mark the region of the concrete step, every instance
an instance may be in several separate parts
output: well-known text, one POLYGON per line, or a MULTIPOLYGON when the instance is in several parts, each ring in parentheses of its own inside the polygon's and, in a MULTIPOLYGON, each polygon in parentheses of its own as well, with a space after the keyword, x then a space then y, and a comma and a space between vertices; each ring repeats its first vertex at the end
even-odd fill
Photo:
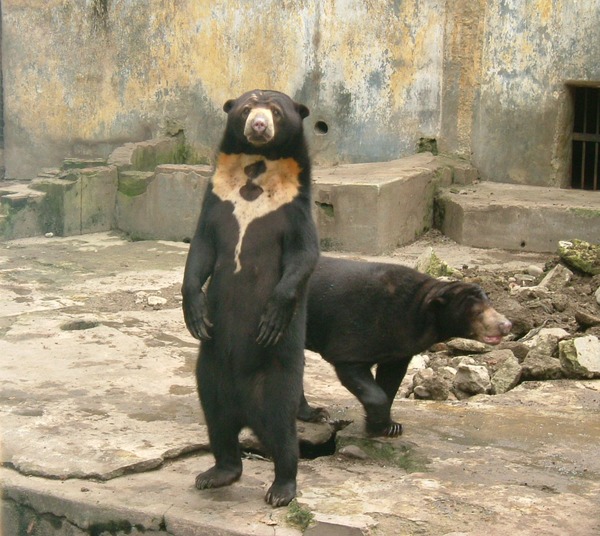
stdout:
POLYGON ((41 235, 40 218, 41 207, 46 194, 42 192, 31 190, 29 182, 23 182, 16 181, 12 182, 4 182, 0 183, 0 236, 7 239, 29 236, 41 235))
POLYGON ((476 247, 543 252, 556 252, 558 241, 576 238, 596 243, 600 240, 600 192, 517 185, 491 182, 483 182, 471 186, 445 188, 439 194, 437 200, 439 220, 437 224, 443 233, 460 244, 476 247))
POLYGON ((448 159, 435 157, 430 153, 422 153, 394 161, 344 165, 328 168, 317 168, 313 170, 314 184, 313 193, 316 219, 323 251, 331 250, 357 252, 373 255, 385 254, 404 244, 408 243, 433 226, 433 198, 438 185, 451 185, 453 178, 452 168, 448 159))

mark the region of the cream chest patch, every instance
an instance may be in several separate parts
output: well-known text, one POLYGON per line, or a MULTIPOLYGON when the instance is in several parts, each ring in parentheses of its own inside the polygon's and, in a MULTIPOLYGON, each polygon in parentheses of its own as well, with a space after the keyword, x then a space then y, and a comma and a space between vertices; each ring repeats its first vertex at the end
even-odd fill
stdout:
POLYGON ((239 235, 235 250, 236 273, 241 270, 240 254, 244 237, 249 224, 253 221, 266 215, 291 202, 297 195, 300 187, 299 176, 301 170, 297 162, 293 159, 268 160, 258 155, 234 154, 230 155, 220 154, 212 180, 213 184, 213 193, 223 201, 230 201, 234 207, 233 214, 239 224, 239 235))

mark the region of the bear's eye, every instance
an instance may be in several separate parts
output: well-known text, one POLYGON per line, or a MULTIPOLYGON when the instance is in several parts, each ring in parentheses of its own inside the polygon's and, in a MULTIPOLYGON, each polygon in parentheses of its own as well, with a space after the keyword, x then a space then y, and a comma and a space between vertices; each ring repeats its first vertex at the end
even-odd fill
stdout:
POLYGON ((272 111, 272 114, 274 118, 279 118, 281 117, 281 113, 278 109, 274 108, 272 111))
POLYGON ((245 119, 249 114, 251 109, 249 106, 245 106, 242 110, 241 114, 245 119))

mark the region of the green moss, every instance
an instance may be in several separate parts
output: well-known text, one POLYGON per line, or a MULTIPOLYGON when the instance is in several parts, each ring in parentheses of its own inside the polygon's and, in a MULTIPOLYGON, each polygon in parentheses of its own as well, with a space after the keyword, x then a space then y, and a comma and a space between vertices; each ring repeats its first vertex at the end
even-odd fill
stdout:
POLYGON ((189 146, 184 142, 178 144, 174 153, 174 164, 185 164, 189 163, 191 155, 191 150, 189 146))
POLYGON ((581 208, 575 208, 573 207, 568 209, 570 213, 571 212, 577 216, 583 218, 590 218, 588 219, 596 218, 600 218, 600 210, 587 209, 581 208))
POLYGON ((374 439, 351 437, 338 437, 337 442, 337 450, 348 445, 355 445, 365 452, 374 461, 387 465, 391 465, 403 469, 409 473, 426 471, 429 460, 424 456, 415 452, 411 446, 405 443, 390 442, 374 439))
POLYGON ((565 263, 574 268, 584 273, 592 275, 600 274, 600 245, 592 244, 585 241, 575 239, 570 241, 563 241, 559 242, 558 253, 565 263))
POLYGON ((148 186, 154 177, 154 172, 127 171, 119 173, 118 188, 118 192, 129 197, 134 197, 142 194, 146 192, 148 186))
POLYGON ((314 518, 314 514, 306 507, 301 506, 295 498, 289 503, 286 517, 286 521, 289 525, 299 529, 303 532, 309 527, 314 518))

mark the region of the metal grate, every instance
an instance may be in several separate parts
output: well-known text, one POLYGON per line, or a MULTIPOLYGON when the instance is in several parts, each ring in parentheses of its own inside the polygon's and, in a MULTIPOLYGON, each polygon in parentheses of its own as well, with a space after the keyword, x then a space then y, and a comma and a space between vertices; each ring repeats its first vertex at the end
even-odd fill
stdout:
POLYGON ((594 190, 600 190, 600 88, 592 87, 574 87, 574 122, 572 138, 572 187, 577 189, 594 190))

